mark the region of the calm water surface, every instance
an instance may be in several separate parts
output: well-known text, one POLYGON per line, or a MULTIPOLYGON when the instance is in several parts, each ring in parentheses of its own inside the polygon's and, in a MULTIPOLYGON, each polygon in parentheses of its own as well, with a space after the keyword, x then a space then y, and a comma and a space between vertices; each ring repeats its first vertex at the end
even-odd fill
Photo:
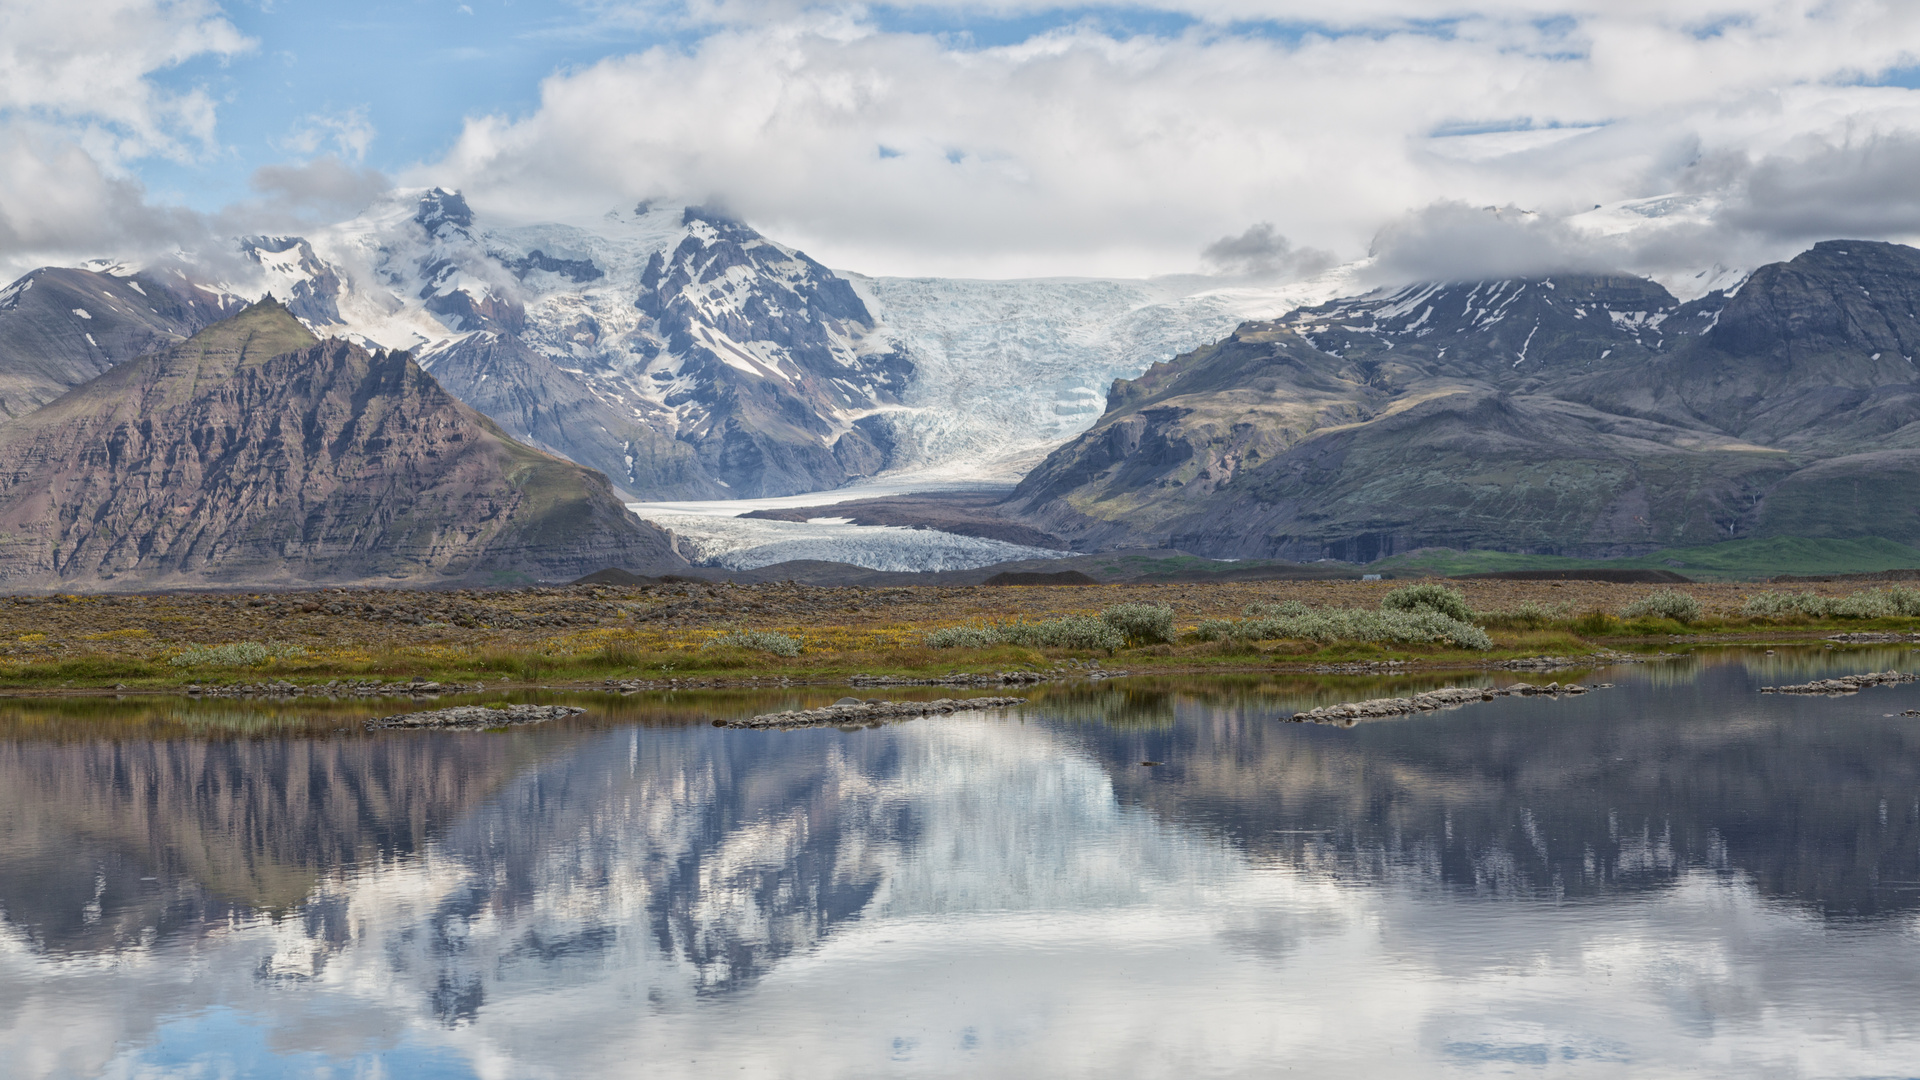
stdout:
POLYGON ((1573 700, 1512 699, 1342 729, 1276 721, 1309 705, 1475 679, 1133 681, 1042 690, 1027 707, 848 731, 758 732, 714 729, 711 719, 833 699, 843 691, 581 698, 592 714, 564 725, 490 733, 361 732, 366 711, 164 700, 0 705, 0 1074, 23 1076, 1270 1076, 1543 1076, 1907 1077, 1920 1075, 1920 724, 1920 685, 1831 699, 1758 695, 1758 685, 1920 662, 1904 650, 1719 656, 1592 673, 1616 687, 1573 700))

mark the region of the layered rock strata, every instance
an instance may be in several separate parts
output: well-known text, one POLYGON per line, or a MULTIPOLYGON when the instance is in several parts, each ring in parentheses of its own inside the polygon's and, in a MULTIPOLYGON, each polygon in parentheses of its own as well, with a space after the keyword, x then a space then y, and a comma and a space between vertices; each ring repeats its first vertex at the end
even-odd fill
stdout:
POLYGON ((0 426, 0 581, 14 588, 135 587, 224 583, 412 582, 568 579, 603 565, 683 567, 665 534, 632 518, 601 475, 522 445, 445 391, 404 352, 372 352, 340 340, 319 341, 281 305, 269 299, 173 347, 118 366, 25 417, 0 426))

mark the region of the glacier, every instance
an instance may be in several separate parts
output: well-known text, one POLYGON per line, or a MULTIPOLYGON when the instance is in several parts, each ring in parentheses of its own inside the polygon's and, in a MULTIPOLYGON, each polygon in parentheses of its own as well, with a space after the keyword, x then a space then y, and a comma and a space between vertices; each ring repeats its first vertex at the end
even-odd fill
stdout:
POLYGON ((1010 487, 932 474, 905 474, 832 491, 763 499, 628 503, 628 509, 652 524, 672 531, 678 550, 696 565, 745 571, 795 559, 840 562, 875 570, 912 572, 962 570, 1016 560, 1061 558, 1074 553, 925 529, 885 526, 858 526, 832 515, 833 504, 900 494, 946 491, 982 491, 1007 493, 1010 487), (760 509, 791 509, 819 507, 820 515, 801 522, 742 517, 760 509))
MULTIPOLYGON (((896 442, 886 467, 875 474, 1006 484, 1098 419, 1114 379, 1137 377, 1150 365, 1215 341, 1248 319, 1269 319, 1355 290, 1357 263, 1294 282, 1252 282, 1197 274, 1137 280, 1095 278, 1001 280, 877 277, 823 267, 740 226, 749 241, 787 256, 717 272, 711 289, 696 281, 683 291, 693 323, 681 342, 661 342, 636 304, 649 282, 648 270, 714 232, 699 207, 652 201, 585 225, 489 223, 448 191, 400 190, 359 217, 301 238, 249 238, 260 280, 251 285, 282 297, 315 298, 296 310, 317 329, 379 347, 411 349, 439 377, 469 338, 505 332, 553 365, 548 378, 576 381, 611 412, 679 439, 700 428, 714 408, 685 370, 687 348, 707 349, 739 377, 789 385, 806 375, 789 349, 750 335, 751 311, 791 306, 794 283, 825 272, 849 283, 872 317, 871 325, 818 315, 818 338, 846 373, 809 398, 828 444, 868 417, 884 417, 896 442), (866 374, 877 358, 898 355, 910 360, 913 374, 893 399, 866 374)), ((515 438, 581 460, 579 451, 521 418, 490 412, 515 438)), ((626 487, 638 482, 631 448, 584 461, 626 487)), ((708 482, 685 490, 720 499, 740 494, 738 484, 708 482)))
POLYGON ((679 551, 695 564, 743 571, 798 559, 837 562, 883 571, 935 571, 962 570, 1017 560, 1065 557, 1071 553, 931 530, 889 526, 854 526, 843 519, 821 518, 795 522, 713 515, 671 514, 643 509, 636 512, 645 520, 673 532, 679 551))

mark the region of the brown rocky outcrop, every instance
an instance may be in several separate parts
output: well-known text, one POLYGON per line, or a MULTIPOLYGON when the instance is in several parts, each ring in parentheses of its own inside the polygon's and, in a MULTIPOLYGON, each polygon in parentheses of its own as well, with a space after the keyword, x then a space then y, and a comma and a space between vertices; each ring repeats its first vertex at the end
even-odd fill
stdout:
POLYGON ((569 578, 610 564, 634 568, 684 566, 665 535, 627 514, 603 475, 514 442, 489 421, 447 393, 404 352, 371 352, 342 340, 319 341, 284 308, 270 298, 172 348, 121 365, 26 416, 0 426, 0 581, 16 588, 130 588, 169 584, 364 582, 569 578))

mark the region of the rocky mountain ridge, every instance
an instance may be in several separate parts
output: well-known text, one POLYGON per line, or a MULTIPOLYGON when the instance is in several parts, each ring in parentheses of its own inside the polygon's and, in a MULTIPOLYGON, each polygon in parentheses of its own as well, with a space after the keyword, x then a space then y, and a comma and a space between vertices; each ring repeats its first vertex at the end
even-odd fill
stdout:
POLYGON ((1419 286, 1300 309, 1278 320, 1245 324, 1225 340, 1113 385, 1103 418, 1027 476, 1009 503, 1021 519, 1086 549, 1167 545, 1217 557, 1367 560, 1420 547, 1489 548, 1601 557, 1755 536, 1880 536, 1911 542, 1920 529, 1920 378, 1911 359, 1920 340, 1920 250, 1880 243, 1833 241, 1757 271, 1740 286, 1683 304, 1652 282, 1608 276, 1419 286))
POLYGON ((625 493, 647 499, 723 499, 804 493, 902 469, 988 476, 1010 483, 1053 447, 1097 418, 1106 383, 1224 334, 1252 314, 1272 314, 1341 292, 1344 271, 1306 284, 1256 284, 1198 277, 1144 281, 891 279, 836 272, 710 207, 646 202, 584 225, 499 223, 475 212, 456 191, 398 192, 355 219, 303 236, 251 236, 237 241, 245 269, 204 287, 230 307, 269 292, 317 332, 380 349, 407 349, 449 389, 522 440, 605 472, 625 493))
POLYGON ((0 289, 0 417, 21 417, 117 364, 176 343, 203 327, 237 312, 243 303, 233 295, 196 285, 180 270, 123 274, 79 268, 41 268, 0 289))
POLYGON ((601 475, 512 441, 493 424, 448 394, 403 351, 372 351, 338 339, 319 341, 281 304, 267 299, 181 343, 116 366, 27 416, 0 425, 0 580, 15 588, 145 588, 175 585, 489 581, 568 578, 609 565, 684 566, 665 535, 631 517, 601 475))

